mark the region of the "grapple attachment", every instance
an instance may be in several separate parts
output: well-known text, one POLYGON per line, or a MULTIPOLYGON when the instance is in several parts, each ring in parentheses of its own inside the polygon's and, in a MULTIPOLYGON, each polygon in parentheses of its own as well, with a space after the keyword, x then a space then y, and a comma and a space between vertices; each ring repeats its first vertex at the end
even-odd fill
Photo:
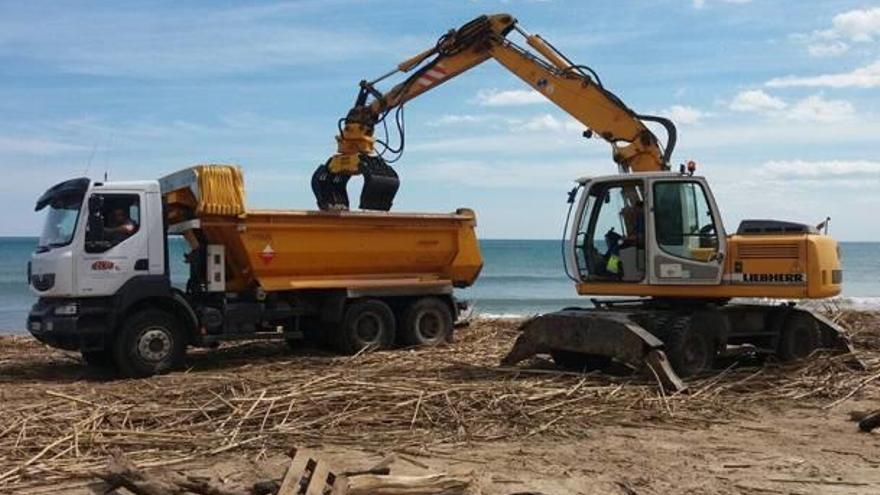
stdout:
POLYGON ((686 390, 686 386, 673 370, 663 350, 663 342, 623 313, 583 310, 565 310, 542 315, 531 319, 520 326, 521 333, 510 352, 502 359, 502 365, 509 366, 535 355, 555 351, 567 351, 589 355, 609 357, 636 367, 647 364, 661 381, 667 390, 679 392, 686 390))
MULTIPOLYGON (((358 172, 364 179, 359 205, 360 209, 387 211, 391 209, 395 195, 399 187, 399 180, 395 171, 379 156, 374 156, 359 154, 358 172)), ((351 175, 344 173, 334 173, 329 169, 330 160, 317 168, 312 177, 312 187, 319 209, 324 210, 336 209, 345 210, 349 209, 349 200, 346 187, 351 175)))

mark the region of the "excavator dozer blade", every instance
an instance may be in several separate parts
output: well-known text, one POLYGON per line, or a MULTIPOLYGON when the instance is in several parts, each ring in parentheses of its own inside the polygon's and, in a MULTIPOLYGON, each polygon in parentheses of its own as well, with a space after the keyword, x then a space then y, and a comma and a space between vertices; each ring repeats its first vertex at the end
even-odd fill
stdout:
POLYGON ((624 314, 588 309, 584 310, 565 310, 538 316, 527 321, 520 328, 521 332, 510 352, 502 360, 502 366, 510 366, 535 355, 559 350, 609 357, 636 367, 647 364, 657 376, 666 390, 683 393, 687 387, 673 370, 663 350, 663 342, 624 314))
POLYGON ((798 308, 802 311, 809 313, 816 321, 821 333, 821 348, 830 349, 848 354, 846 364, 855 369, 863 371, 868 369, 867 365, 858 357, 852 344, 849 334, 845 328, 824 315, 815 311, 803 308, 798 308))

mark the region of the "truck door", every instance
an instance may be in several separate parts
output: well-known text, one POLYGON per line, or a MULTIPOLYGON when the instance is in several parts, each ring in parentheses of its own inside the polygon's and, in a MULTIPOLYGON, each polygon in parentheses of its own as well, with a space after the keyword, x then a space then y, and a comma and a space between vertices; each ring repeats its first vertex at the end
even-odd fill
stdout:
POLYGON ((722 276, 724 254, 726 250, 726 240, 718 211, 707 185, 701 177, 672 177, 650 180, 651 227, 649 231, 650 253, 650 279, 652 284, 719 284, 722 276))
POLYGON ((143 194, 136 192, 109 192, 107 193, 92 193, 87 200, 89 205, 97 205, 99 220, 91 222, 84 222, 87 233, 82 250, 77 251, 77 283, 79 287, 79 294, 85 296, 111 296, 127 281, 136 275, 149 273, 149 260, 148 229, 143 223, 146 219, 142 207, 144 202, 143 194), (91 228, 101 229, 97 232, 89 232, 91 228))

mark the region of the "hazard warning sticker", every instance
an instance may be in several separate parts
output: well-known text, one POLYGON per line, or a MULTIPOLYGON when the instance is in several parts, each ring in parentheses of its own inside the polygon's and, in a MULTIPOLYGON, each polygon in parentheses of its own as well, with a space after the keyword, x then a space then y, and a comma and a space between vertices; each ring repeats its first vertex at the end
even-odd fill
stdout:
POLYGON ((259 253, 259 257, 263 260, 264 263, 269 264, 274 258, 276 254, 274 250, 271 245, 272 244, 267 243, 263 250, 259 253))

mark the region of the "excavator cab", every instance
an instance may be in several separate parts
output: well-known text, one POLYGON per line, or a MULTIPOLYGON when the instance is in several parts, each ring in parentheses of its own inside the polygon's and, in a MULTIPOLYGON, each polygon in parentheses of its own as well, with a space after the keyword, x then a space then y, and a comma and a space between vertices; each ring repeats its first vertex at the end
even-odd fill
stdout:
POLYGON ((577 203, 569 220, 566 262, 568 274, 579 286, 579 293, 622 295, 638 293, 631 286, 647 285, 720 284, 723 272, 726 242, 719 212, 705 179, 685 174, 662 172, 634 175, 617 175, 579 181, 577 203))

